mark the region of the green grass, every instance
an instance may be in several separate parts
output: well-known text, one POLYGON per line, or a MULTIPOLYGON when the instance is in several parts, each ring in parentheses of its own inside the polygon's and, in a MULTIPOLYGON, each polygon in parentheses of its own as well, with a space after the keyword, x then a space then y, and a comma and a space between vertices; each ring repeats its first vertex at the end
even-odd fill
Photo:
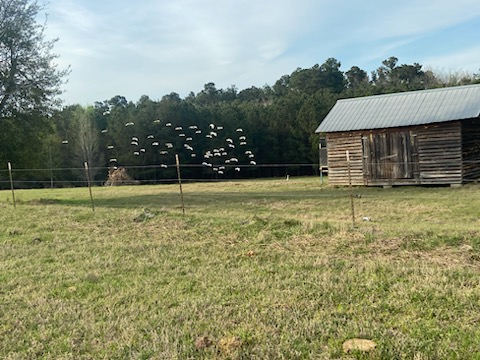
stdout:
POLYGON ((14 211, 10 190, 0 192, 0 359, 324 359, 339 358, 380 359, 480 359, 480 200, 480 187, 471 185, 460 188, 353 188, 357 225, 352 228, 349 189, 321 186, 318 178, 291 178, 288 182, 280 180, 245 181, 183 185, 186 211, 183 217, 178 187, 174 185, 93 188, 95 212, 91 209, 88 189, 16 190, 17 207, 14 211), (378 344, 373 352, 344 354, 342 343, 350 338, 367 338, 378 344), (371 217, 371 221, 362 221, 363 216, 371 217))

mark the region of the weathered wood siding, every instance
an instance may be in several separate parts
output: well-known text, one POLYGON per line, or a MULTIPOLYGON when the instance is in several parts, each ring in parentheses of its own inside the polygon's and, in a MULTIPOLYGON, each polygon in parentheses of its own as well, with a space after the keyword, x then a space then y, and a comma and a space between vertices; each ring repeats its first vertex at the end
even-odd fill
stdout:
POLYGON ((417 183, 419 179, 417 137, 416 133, 409 128, 391 128, 393 129, 373 130, 362 136, 363 144, 364 177, 367 184, 376 185, 383 185, 397 183, 417 183))
POLYGON ((345 153, 349 149, 352 185, 403 185, 426 184, 458 184, 463 182, 465 174, 469 179, 480 178, 480 166, 478 162, 480 158, 480 126, 471 122, 464 125, 459 121, 453 121, 444 123, 389 129, 332 133, 327 133, 327 143, 329 182, 333 185, 349 185, 348 168, 345 153), (462 145, 468 148, 462 152, 462 145), (471 165, 476 159, 476 166, 471 165), (464 137, 462 142, 462 125, 464 137), (471 133, 465 136, 466 131, 471 133))
POLYGON ((352 185, 364 185, 363 168, 362 139, 361 132, 349 132, 347 133, 327 133, 327 143, 328 169, 329 184, 334 185, 348 185, 349 183, 348 165, 346 155, 346 150, 349 150, 350 162, 350 172, 352 185))
POLYGON ((457 184, 462 183, 462 149, 461 126, 460 120, 451 122, 435 124, 418 127, 418 145, 420 180, 420 184, 457 184))
POLYGON ((471 119, 462 121, 462 152, 463 160, 462 165, 463 177, 463 181, 467 182, 470 181, 476 181, 480 180, 480 119, 471 119))

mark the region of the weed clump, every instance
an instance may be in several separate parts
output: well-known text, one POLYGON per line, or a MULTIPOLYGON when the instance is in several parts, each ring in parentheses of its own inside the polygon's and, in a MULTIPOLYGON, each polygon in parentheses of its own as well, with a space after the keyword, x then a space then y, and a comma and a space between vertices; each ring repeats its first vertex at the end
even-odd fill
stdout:
POLYGON ((198 337, 195 341, 195 348, 198 350, 202 350, 209 347, 213 345, 213 341, 207 336, 200 336, 202 337, 198 337))
POLYGON ((104 184, 104 186, 110 186, 131 185, 138 185, 140 182, 131 178, 128 174, 126 169, 122 167, 115 169, 110 169, 108 174, 108 178, 104 184))
POLYGON ((134 222, 143 222, 151 219, 156 216, 155 212, 152 211, 148 209, 143 209, 141 213, 134 218, 134 222))

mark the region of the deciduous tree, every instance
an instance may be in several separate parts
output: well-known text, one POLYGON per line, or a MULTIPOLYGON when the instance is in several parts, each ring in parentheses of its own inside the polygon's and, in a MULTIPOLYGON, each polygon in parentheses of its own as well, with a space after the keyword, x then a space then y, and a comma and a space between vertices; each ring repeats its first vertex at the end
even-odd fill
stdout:
POLYGON ((42 8, 36 1, 26 0, 1 0, 0 5, 0 117, 13 116, 20 113, 36 113, 44 114, 57 104, 64 78, 68 74, 69 69, 60 70, 55 62, 59 56, 52 52, 56 39, 46 41, 44 32, 46 23, 41 24, 37 23, 38 15, 42 8))

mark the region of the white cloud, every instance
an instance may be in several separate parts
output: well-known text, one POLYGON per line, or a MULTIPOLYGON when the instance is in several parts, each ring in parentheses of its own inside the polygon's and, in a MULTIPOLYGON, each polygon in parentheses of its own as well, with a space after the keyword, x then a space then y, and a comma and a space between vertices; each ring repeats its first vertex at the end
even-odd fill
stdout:
MULTIPOLYGON (((359 2, 354 4, 346 0, 342 0, 335 6, 342 6, 342 15, 332 13, 333 19, 345 19, 336 23, 338 29, 344 29, 344 33, 349 35, 347 40, 374 41, 380 39, 391 39, 415 36, 446 28, 475 18, 480 16, 480 3, 476 0, 460 0, 456 1, 446 0, 429 1, 425 0, 403 0, 402 2, 372 1, 359 2)), ((340 9, 332 7, 332 11, 340 9)))
POLYGON ((431 68, 442 73, 448 73, 458 71, 466 71, 470 73, 479 73, 480 69, 480 46, 477 45, 470 48, 464 49, 460 52, 451 54, 446 54, 437 56, 425 57, 420 61, 426 66, 431 68))
MULTIPOLYGON (((290 73, 298 67, 308 67, 334 56, 346 64, 360 66, 364 63, 375 62, 379 65, 387 56, 398 55, 434 33, 480 16, 480 3, 476 0, 445 1, 405 0, 401 2, 333 0, 244 0, 140 0, 135 2, 123 0, 51 0, 49 7, 50 15, 48 24, 50 36, 61 38, 54 50, 60 54, 60 66, 71 64, 72 70, 65 98, 70 102, 90 102, 107 99, 117 94, 124 95, 134 102, 144 93, 155 99, 174 90, 184 96, 190 91, 198 92, 206 82, 214 81, 219 88, 235 84, 240 88, 271 84, 282 75, 290 73)), ((465 49, 463 55, 441 54, 447 64, 449 57, 475 65, 477 51, 465 49)), ((422 51, 415 61, 428 63, 430 57, 422 51)))

